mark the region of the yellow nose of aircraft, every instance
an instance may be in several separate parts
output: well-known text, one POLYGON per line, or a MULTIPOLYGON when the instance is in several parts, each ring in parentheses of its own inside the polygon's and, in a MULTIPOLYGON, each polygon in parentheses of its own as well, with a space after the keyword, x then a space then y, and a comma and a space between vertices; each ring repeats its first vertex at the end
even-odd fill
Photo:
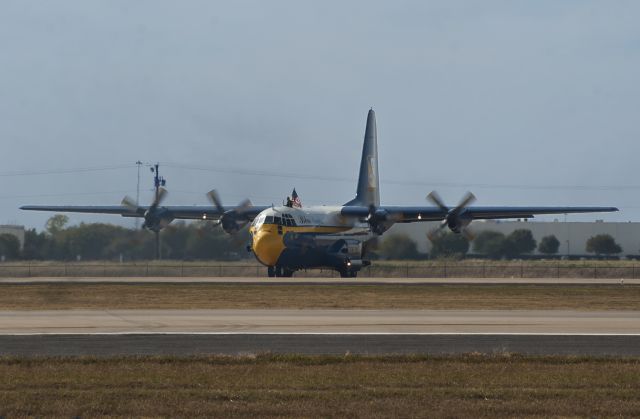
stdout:
POLYGON ((275 266, 284 248, 282 236, 278 234, 277 230, 272 226, 263 226, 252 233, 252 249, 258 261, 267 266, 275 266))

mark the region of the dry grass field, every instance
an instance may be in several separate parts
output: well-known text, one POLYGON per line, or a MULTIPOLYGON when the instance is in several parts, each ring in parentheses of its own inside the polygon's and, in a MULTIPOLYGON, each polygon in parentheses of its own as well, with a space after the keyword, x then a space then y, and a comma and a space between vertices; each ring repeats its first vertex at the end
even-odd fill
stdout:
MULTIPOLYGON (((466 259, 458 261, 454 260, 396 261, 375 261, 373 265, 362 270, 358 277, 369 278, 445 278, 468 277, 492 278, 640 278, 640 262, 625 260, 614 261, 600 260, 586 260, 582 261, 558 260, 498 261, 466 259)), ((0 278, 58 277, 266 277, 266 268, 252 259, 234 262, 200 261, 191 262, 163 260, 119 263, 115 262, 10 262, 0 263, 0 278)), ((297 271, 296 277, 337 277, 336 271, 324 270, 297 271)))
POLYGON ((524 357, 507 355, 442 357, 313 357, 264 355, 256 357, 69 359, 0 359, 0 414, 4 417, 229 417, 351 417, 356 418, 405 417, 640 417, 640 359, 598 359, 555 357, 524 357))
POLYGON ((275 285, 176 283, 135 284, 87 283, 44 283, 40 284, 0 284, 0 310, 89 309, 224 309, 287 308, 388 309, 562 309, 588 310, 640 310, 640 286, 633 285, 457 285, 275 285))

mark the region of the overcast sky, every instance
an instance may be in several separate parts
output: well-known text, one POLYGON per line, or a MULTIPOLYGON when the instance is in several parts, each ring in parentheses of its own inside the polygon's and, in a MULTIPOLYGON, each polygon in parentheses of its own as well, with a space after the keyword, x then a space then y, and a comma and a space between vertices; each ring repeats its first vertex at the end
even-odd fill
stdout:
MULTIPOLYGON (((136 197, 136 161, 159 162, 170 193, 165 204, 206 204, 205 192, 216 187, 228 206, 248 197, 256 204, 280 203, 294 186, 305 204, 338 204, 353 199, 367 111, 372 106, 377 114, 382 204, 423 204, 426 193, 436 188, 449 204, 455 204, 467 189, 476 193, 478 205, 616 205, 623 211, 614 215, 570 216, 570 220, 640 221, 640 180, 637 175, 640 146, 640 1, 298 1, 65 1, 4 0, 0 6, 0 221, 41 228, 50 214, 18 211, 23 204, 118 204, 126 193, 136 197)), ((146 167, 142 170, 141 203, 151 200, 152 175, 146 167)), ((71 216, 72 221, 106 221, 133 224, 116 216, 71 216)))

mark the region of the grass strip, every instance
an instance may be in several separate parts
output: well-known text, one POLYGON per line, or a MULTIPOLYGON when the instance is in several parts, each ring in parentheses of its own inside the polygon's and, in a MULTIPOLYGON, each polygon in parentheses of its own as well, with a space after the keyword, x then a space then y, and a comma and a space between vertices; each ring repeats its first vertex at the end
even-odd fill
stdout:
POLYGON ((196 283, 174 284, 79 284, 50 283, 46 284, 0 284, 0 310, 87 309, 231 309, 282 308, 391 309, 562 309, 589 310, 640 310, 640 286, 634 285, 589 286, 535 285, 358 285, 284 285, 200 284, 196 283))
POLYGON ((279 356, 221 357, 53 358, 29 359, 0 357, 0 415, 7 417, 169 416, 174 417, 406 417, 442 416, 453 417, 640 417, 640 359, 589 358, 583 357, 531 357, 503 354, 499 355, 429 356, 279 356))

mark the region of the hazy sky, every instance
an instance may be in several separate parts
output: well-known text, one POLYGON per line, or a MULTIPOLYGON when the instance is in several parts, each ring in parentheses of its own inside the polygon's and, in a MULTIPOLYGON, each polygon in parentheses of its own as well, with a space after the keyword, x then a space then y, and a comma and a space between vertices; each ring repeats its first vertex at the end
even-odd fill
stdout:
MULTIPOLYGON (((637 177, 640 146, 640 1, 623 1, 293 1, 54 1, 4 0, 0 6, 0 223, 17 223, 40 228, 51 214, 18 211, 23 204, 118 204, 125 194, 136 196, 136 160, 161 163, 170 194, 165 204, 206 204, 205 192, 216 187, 228 206, 248 196, 256 204, 280 203, 295 185, 304 204, 342 204, 354 196, 366 114, 371 106, 377 113, 382 204, 424 204, 426 193, 436 188, 451 205, 468 189, 478 195, 477 205, 617 205, 623 210, 617 215, 571 216, 570 220, 640 220, 640 181, 637 177), (63 168, 92 170, 59 173, 63 168)), ((143 168, 141 202, 150 201, 151 173, 143 168)), ((73 216, 72 220, 125 222, 119 216, 73 216)))

